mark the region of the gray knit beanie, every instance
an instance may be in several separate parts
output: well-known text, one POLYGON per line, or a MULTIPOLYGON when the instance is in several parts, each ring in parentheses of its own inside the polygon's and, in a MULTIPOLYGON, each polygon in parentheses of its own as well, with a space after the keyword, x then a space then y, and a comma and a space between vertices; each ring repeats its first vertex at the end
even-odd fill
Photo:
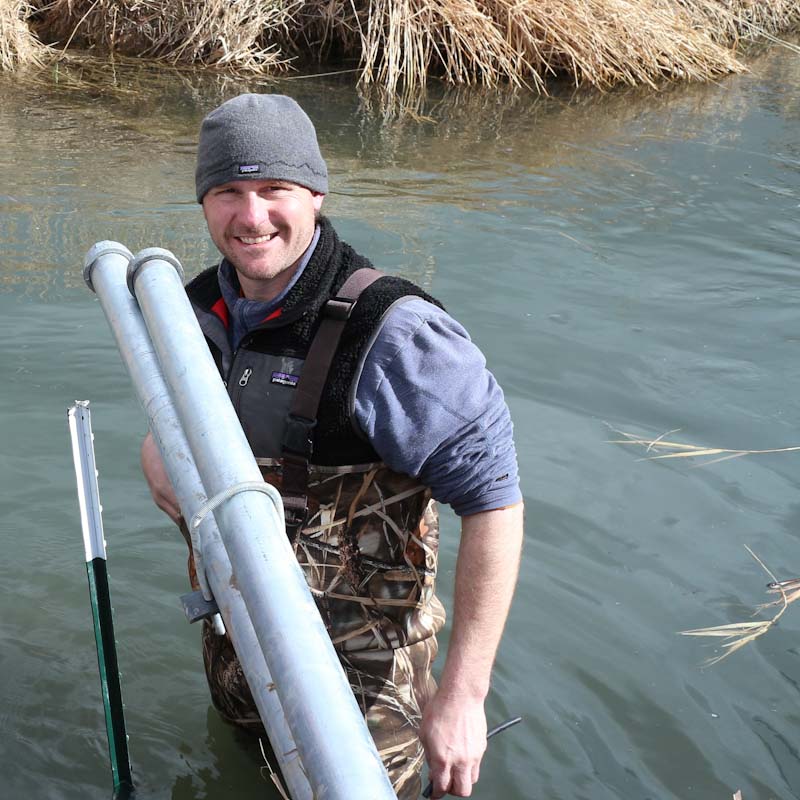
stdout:
POLYGON ((258 180, 268 179, 285 180, 324 194, 328 192, 327 168, 320 152, 313 123, 297 103, 289 96, 262 94, 243 94, 225 102, 206 116, 201 125, 196 168, 196 197, 200 204, 208 189, 231 181, 251 179, 258 180))

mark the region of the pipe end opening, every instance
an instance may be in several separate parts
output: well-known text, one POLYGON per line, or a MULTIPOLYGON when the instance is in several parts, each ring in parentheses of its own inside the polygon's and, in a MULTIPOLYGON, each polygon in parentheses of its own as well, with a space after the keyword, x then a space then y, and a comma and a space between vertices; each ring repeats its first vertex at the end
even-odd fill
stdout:
POLYGON ((128 267, 127 278, 127 284, 131 293, 135 298, 135 282, 141 270, 147 262, 156 260, 165 262, 173 266, 179 277, 182 284, 184 281, 185 273, 180 262, 172 252, 166 249, 157 247, 150 247, 140 251, 133 257, 128 267))
POLYGON ((88 250, 84 260, 83 271, 83 278, 89 289, 95 291, 92 280, 92 273, 95 266, 98 261, 102 257, 112 254, 120 255, 129 261, 134 257, 129 249, 119 242, 108 240, 104 240, 96 243, 88 250))

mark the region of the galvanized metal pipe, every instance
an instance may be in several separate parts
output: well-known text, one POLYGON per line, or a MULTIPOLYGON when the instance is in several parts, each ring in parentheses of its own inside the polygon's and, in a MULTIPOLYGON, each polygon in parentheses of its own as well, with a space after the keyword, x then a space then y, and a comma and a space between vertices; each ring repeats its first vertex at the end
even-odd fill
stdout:
MULTIPOLYGON (((316 798, 389 800, 396 796, 284 531, 264 527, 275 507, 264 494, 249 492, 235 495, 215 511, 215 517, 243 597, 316 798), (346 743, 346 758, 341 744, 346 743)), ((133 287, 203 483, 210 495, 217 495, 239 484, 261 480, 261 475, 188 300, 171 253, 154 249, 140 253, 130 264, 127 283, 133 287)))
MULTIPOLYGON (((138 305, 126 286, 126 275, 131 253, 116 242, 99 242, 91 248, 86 257, 84 276, 88 285, 97 295, 145 413, 185 519, 190 520, 208 499, 181 425, 178 419, 138 305)), ((241 594, 232 581, 232 569, 214 518, 209 514, 198 528, 207 580, 225 622, 268 735, 292 800, 312 800, 313 794, 289 728, 241 594)), ((199 573, 203 564, 196 563, 199 573)))

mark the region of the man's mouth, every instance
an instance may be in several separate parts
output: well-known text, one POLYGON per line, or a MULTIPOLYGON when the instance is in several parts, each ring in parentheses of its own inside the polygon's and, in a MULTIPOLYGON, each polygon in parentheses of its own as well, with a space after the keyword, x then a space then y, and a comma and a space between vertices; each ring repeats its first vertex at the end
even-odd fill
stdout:
POLYGON ((260 244, 271 240, 275 235, 275 233, 271 234, 253 237, 245 236, 240 236, 234 237, 243 243, 247 245, 251 245, 260 244))

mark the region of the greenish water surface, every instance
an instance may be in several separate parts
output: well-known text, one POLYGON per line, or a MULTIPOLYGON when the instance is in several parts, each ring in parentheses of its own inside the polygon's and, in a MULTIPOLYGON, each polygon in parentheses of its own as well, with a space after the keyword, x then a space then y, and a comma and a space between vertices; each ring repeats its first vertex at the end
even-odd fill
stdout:
MULTIPOLYGON (((800 575, 800 453, 766 454, 696 467, 687 460, 645 461, 642 451, 608 442, 620 430, 698 444, 759 450, 800 444, 800 324, 797 271, 800 159, 800 59, 778 48, 754 61, 752 72, 711 85, 542 100, 465 91, 432 99, 419 119, 391 120, 360 103, 352 85, 331 79, 287 81, 269 89, 291 93, 312 112, 332 175, 327 210, 345 239, 383 268, 419 281, 468 327, 504 388, 514 418, 527 517, 522 574, 487 705, 490 724, 520 713, 525 722, 492 742, 474 797, 543 800, 727 800, 740 788, 745 800, 787 800, 800 795, 800 610, 791 606, 776 629, 719 665, 703 670, 701 662, 718 651, 678 630, 749 619, 768 578, 743 547, 747 543, 781 579, 800 575)), ((193 195, 194 136, 203 113, 242 88, 168 74, 122 78, 137 92, 101 97, 0 79, 0 340, 3 512, 0 518, 2 613, 0 620, 0 797, 80 799, 110 795, 110 779, 66 418, 72 400, 91 399, 132 758, 140 797, 178 800, 275 797, 257 750, 211 710, 199 652, 199 631, 184 621, 177 596, 186 590, 184 544, 151 503, 138 467, 138 444, 146 428, 103 316, 79 275, 84 253, 98 239, 117 239, 135 251, 151 244, 169 247, 193 274, 215 257, 193 195)), ((440 587, 446 603, 451 598, 458 525, 445 513, 440 587)))

